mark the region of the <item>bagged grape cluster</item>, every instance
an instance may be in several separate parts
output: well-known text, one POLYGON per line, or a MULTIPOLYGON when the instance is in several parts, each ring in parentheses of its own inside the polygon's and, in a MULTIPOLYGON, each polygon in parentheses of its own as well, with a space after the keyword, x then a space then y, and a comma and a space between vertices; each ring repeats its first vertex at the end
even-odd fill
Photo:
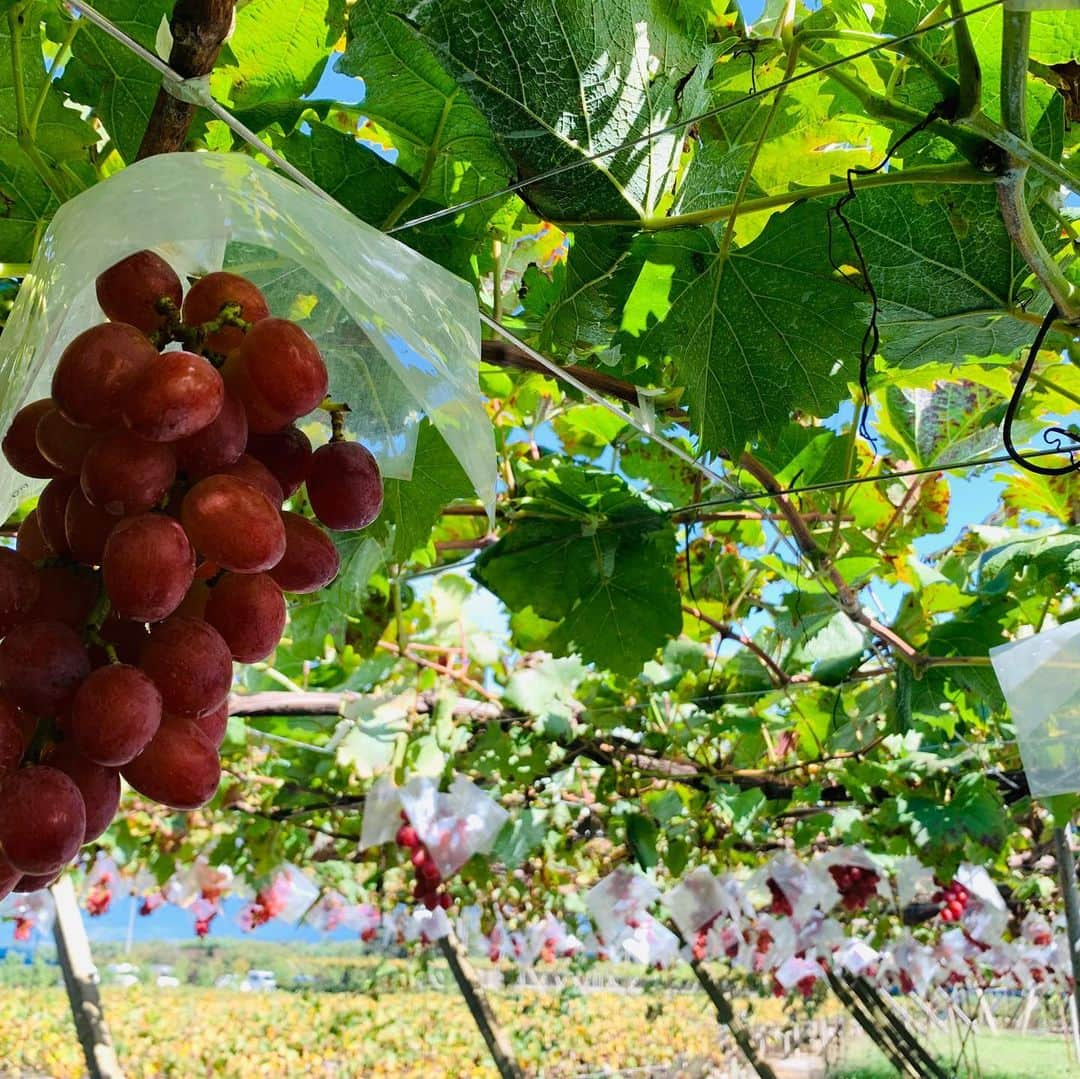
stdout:
POLYGON ((144 250, 107 269, 96 281, 97 300, 108 320, 74 337, 57 362, 49 398, 27 404, 16 415, 1 444, 8 463, 24 475, 48 481, 35 508, 20 524, 14 550, 0 546, 0 895, 44 887, 110 824, 119 803, 122 778, 143 796, 183 811, 205 804, 217 790, 233 662, 256 662, 274 651, 286 623, 285 593, 312 593, 329 585, 339 570, 338 550, 322 526, 283 505, 303 486, 317 520, 333 530, 365 528, 382 510, 382 484, 376 460, 364 446, 343 440, 343 409, 328 402, 328 372, 316 344, 298 324, 273 316, 257 286, 229 272, 209 273, 184 290, 178 274, 158 255, 144 250), (332 440, 315 451, 296 421, 322 406, 331 412, 332 440))

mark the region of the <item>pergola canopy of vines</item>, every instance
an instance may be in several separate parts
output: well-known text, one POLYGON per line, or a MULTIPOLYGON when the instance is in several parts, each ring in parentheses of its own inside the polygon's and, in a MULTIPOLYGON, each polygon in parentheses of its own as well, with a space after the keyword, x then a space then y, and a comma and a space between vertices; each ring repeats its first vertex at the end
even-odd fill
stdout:
MULTIPOLYGON (((615 866, 629 862, 674 881, 696 866, 756 866, 765 852, 858 843, 883 856, 916 855, 947 880, 962 860, 984 866, 1019 906, 1047 901, 1051 814, 1067 820, 1074 798, 1041 807, 1028 796, 1010 718, 988 658, 991 647, 1078 617, 1080 484, 1039 438, 1047 427, 1076 425, 1080 375, 1068 352, 1080 315, 1075 258, 1080 21, 1070 10, 1011 11, 999 3, 771 4, 752 25, 722 0, 554 2, 247 0, 208 77, 211 94, 271 148, 355 214, 473 284, 487 319, 481 377, 501 479, 492 522, 436 428, 422 427, 411 481, 390 480, 380 520, 340 541, 343 571, 333 588, 293 604, 286 638, 269 662, 239 668, 223 785, 208 809, 176 816, 134 797, 102 843, 119 861, 164 879, 202 853, 257 882, 287 861, 351 898, 393 905, 408 888, 400 855, 387 846, 358 851, 364 797, 378 776, 469 776, 511 812, 490 856, 472 858, 450 884, 457 900, 500 903, 511 918, 563 910, 615 866), (1007 427, 1017 446, 1060 474, 1040 474, 1003 459, 1003 420, 1039 327, 1047 331, 1007 427)), ((146 61, 52 0, 7 0, 0 16, 0 262, 13 295, 57 206, 152 151, 178 148, 261 155, 202 107, 180 147, 156 105, 161 79, 146 61)), ((202 46, 166 33, 174 5, 163 0, 101 0, 95 7, 134 40, 166 57, 202 46)), ((224 6, 177 3, 177 19, 224 6)), ((139 221, 117 221, 137 245, 139 221)))

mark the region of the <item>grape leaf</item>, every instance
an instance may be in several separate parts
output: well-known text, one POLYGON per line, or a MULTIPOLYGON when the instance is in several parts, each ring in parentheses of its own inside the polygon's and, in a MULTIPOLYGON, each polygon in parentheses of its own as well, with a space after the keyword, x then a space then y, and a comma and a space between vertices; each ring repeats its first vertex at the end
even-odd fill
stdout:
POLYGON ((616 672, 635 674, 666 637, 677 633, 682 619, 673 580, 674 534, 670 524, 619 477, 558 462, 551 468, 534 470, 525 484, 536 516, 521 515, 495 544, 482 552, 474 571, 475 577, 515 611, 530 606, 536 615, 555 624, 543 646, 558 655, 580 654, 582 658, 616 672))
MULTIPOLYGON (((467 88, 521 174, 526 176, 585 159, 672 124, 697 97, 688 81, 706 55, 704 26, 689 30, 672 22, 660 0, 589 0, 426 0, 410 11, 426 40, 449 61, 458 81, 467 88)), ((521 194, 549 220, 638 217, 652 215, 668 187, 681 152, 683 133, 676 130, 611 154, 567 174, 528 186, 521 194)))
MULTIPOLYGON (((391 210, 382 227, 387 228, 403 219, 412 204, 421 201, 440 206, 450 206, 505 187, 509 177, 509 165, 498 147, 488 123, 459 84, 446 71, 440 61, 409 25, 386 11, 385 0, 360 0, 350 9, 347 48, 335 66, 338 72, 363 78, 366 91, 362 109, 369 122, 374 123, 398 153, 396 164, 416 180, 416 188, 391 210)), ((493 200, 463 213, 465 231, 472 235, 480 233, 501 202, 493 200)))
POLYGON ((392 479, 385 480, 383 509, 377 521, 369 530, 369 534, 389 544, 387 556, 391 561, 404 562, 413 551, 425 545, 444 506, 455 499, 468 497, 474 494, 472 486, 462 467, 435 426, 426 418, 418 431, 412 478, 408 481, 392 479))
POLYGON ((344 16, 344 0, 251 0, 237 9, 235 28, 222 53, 210 81, 215 97, 243 110, 268 101, 298 98, 314 89, 329 58, 329 50, 340 35, 344 16))
MULTIPOLYGON (((81 27, 72 44, 72 55, 59 82, 60 88, 75 100, 92 107, 124 159, 129 162, 134 160, 161 84, 161 76, 143 60, 95 26, 88 24, 81 27)), ((163 16, 167 17, 172 7, 172 0, 106 0, 95 6, 116 25, 140 44, 153 51, 157 32, 163 16)))
POLYGON ((792 410, 801 409, 817 416, 829 416, 847 393, 847 380, 854 375, 864 323, 860 293, 837 277, 828 259, 826 209, 807 201, 771 218, 761 235, 746 247, 733 251, 724 264, 715 232, 707 228, 643 234, 636 245, 644 265, 623 312, 622 329, 616 340, 625 363, 646 360, 655 368, 670 363, 686 390, 685 399, 705 450, 737 454, 757 436, 771 437, 789 422, 792 410))
POLYGON ((43 222, 50 218, 58 205, 52 194, 34 170, 20 147, 4 143, 0 147, 0 250, 3 254, 2 261, 15 262, 29 261, 34 252, 35 239, 43 222))

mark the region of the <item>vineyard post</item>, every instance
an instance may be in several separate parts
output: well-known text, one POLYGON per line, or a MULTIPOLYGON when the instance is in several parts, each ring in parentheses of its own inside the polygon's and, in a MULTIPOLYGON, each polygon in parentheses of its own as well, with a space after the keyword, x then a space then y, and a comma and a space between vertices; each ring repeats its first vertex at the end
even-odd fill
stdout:
POLYGON ((729 1000, 700 960, 691 960, 690 966, 713 1005, 719 1020, 727 1026, 738 1046, 751 1066, 761 1079, 776 1079, 775 1074, 769 1065, 758 1057, 747 1031, 737 1017, 729 1000))
POLYGON ((861 1000, 856 997, 848 985, 830 971, 827 978, 833 991, 869 1037, 895 1067, 900 1075, 915 1079, 924 1079, 924 1072, 907 1054, 902 1046, 897 1046, 890 1033, 882 1027, 871 1012, 861 1000))
POLYGON ((89 943, 70 877, 64 876, 50 888, 55 904, 54 938, 59 962, 77 1032, 83 1051, 90 1079, 123 1079, 123 1073, 116 1055, 104 1014, 97 985, 93 979, 94 969, 89 943))
POLYGON ((472 1016, 486 1043, 502 1079, 522 1079, 523 1073, 515 1058, 509 1040, 499 1024, 481 987, 464 948, 453 932, 439 940, 439 945, 472 1016))
POLYGON ((1065 909, 1070 958, 1073 972, 1073 1007, 1069 1009, 1073 1016, 1073 1030, 1074 1040, 1080 1039, 1080 896, 1078 896, 1076 867, 1070 842, 1070 826, 1054 829, 1055 850, 1065 909))

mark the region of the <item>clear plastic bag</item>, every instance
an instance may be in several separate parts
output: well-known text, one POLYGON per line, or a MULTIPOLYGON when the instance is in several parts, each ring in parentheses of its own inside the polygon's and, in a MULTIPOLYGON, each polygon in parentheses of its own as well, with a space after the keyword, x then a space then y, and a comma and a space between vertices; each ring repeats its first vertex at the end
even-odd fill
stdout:
MULTIPOLYGON (((247 276, 264 291, 273 314, 298 320, 318 343, 329 369, 331 396, 351 406, 345 430, 373 450, 386 477, 410 479, 419 423, 426 414, 455 453, 489 511, 493 505, 496 477, 494 444, 478 387, 479 321, 475 296, 468 284, 393 239, 241 154, 179 153, 152 157, 126 168, 60 207, 44 236, 0 339, 0 430, 5 430, 21 404, 48 395, 51 375, 62 349, 77 333, 104 319, 95 298, 97 274, 137 250, 151 248, 168 260, 182 277, 224 268, 247 276)), ((42 485, 0 468, 0 512, 5 518, 17 503, 42 485)), ((325 422, 325 412, 300 422, 325 422)))
POLYGON ((1074 621, 990 650, 992 665, 1011 712, 1021 756, 1031 793, 1037 797, 1080 792, 1080 621, 1074 621))

